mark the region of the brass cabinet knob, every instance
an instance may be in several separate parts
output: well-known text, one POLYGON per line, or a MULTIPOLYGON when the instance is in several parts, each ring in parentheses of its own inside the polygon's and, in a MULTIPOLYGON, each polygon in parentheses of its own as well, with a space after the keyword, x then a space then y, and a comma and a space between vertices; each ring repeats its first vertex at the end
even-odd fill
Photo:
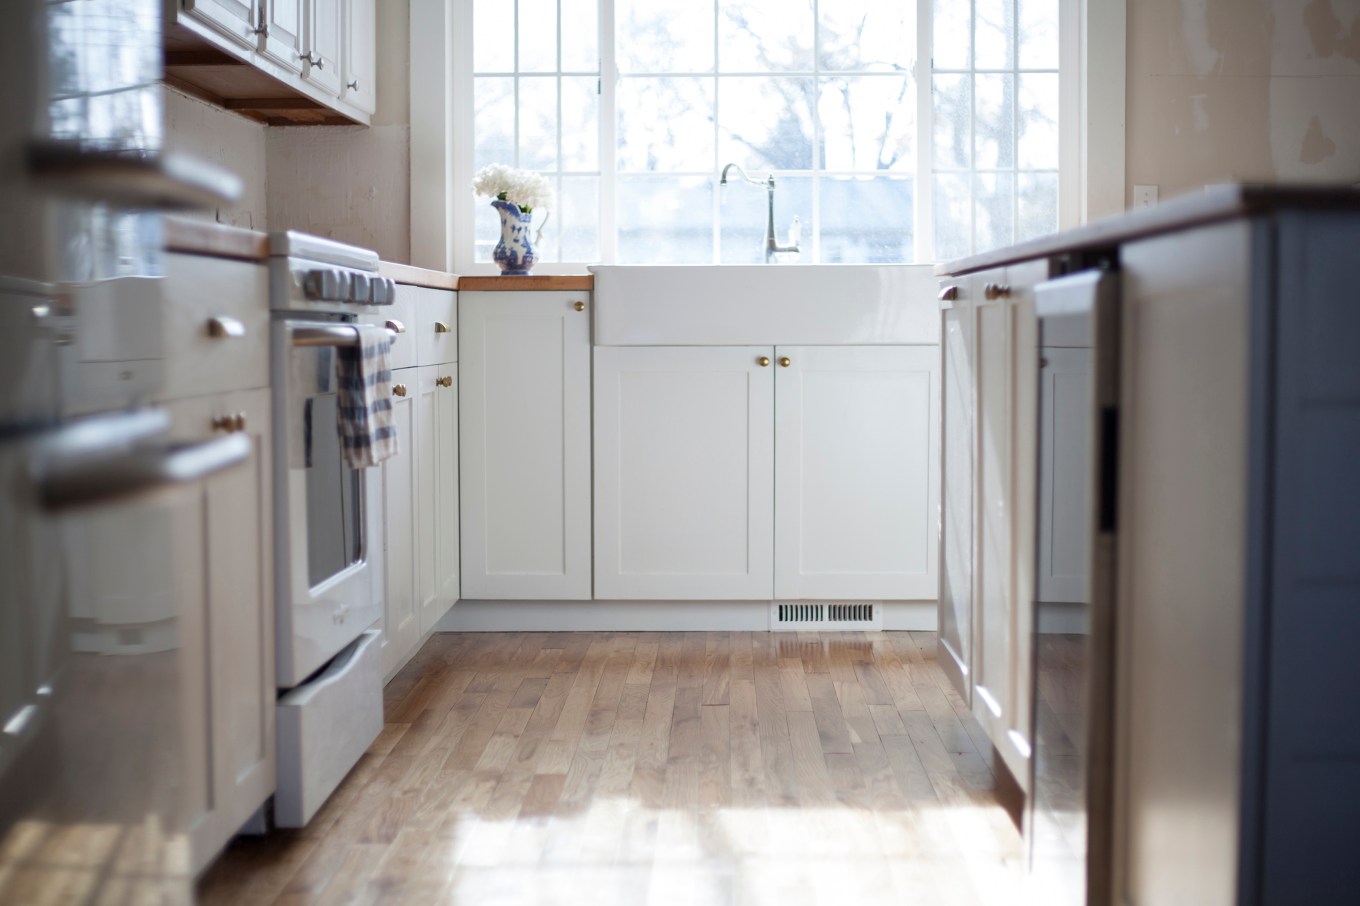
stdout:
POLYGON ((786 368, 791 365, 791 359, 786 356, 779 359, 779 365, 786 368))
POLYGON ((446 375, 436 379, 436 384, 441 387, 447 388, 451 387, 453 381, 451 376, 446 375))
POLYGON ((957 301, 959 297, 959 287, 956 285, 949 285, 942 288, 938 294, 938 298, 940 302, 953 301, 957 301))
POLYGON ((434 327, 435 333, 440 334, 450 332, 450 328, 446 323, 440 322, 435 322, 434 327))
POLYGON ((989 301, 993 301, 1003 298, 1009 298, 1012 291, 1010 286, 1001 284, 987 283, 984 287, 984 298, 989 301))
POLYGON ((393 384, 392 391, 393 395, 404 398, 407 394, 407 387, 404 383, 393 384))
POLYGON ((406 328, 403 322, 394 319, 390 319, 385 321, 385 327, 389 330, 397 334, 402 334, 406 332, 406 328))
POLYGON ((213 417, 210 422, 212 430, 230 432, 234 429, 235 418, 231 415, 213 417))
POLYGON ((575 311, 580 312, 584 311, 585 307, 585 303, 580 300, 573 302, 573 307, 575 311))
POLYGON ((245 413, 237 413, 233 419, 233 430, 237 432, 245 432, 247 425, 247 419, 245 413))
POLYGON ((769 366, 771 359, 767 356, 760 356, 757 360, 758 364, 762 367, 766 367, 769 366))
POLYGON ((209 319, 207 326, 208 335, 213 338, 220 339, 228 339, 241 338, 246 335, 246 329, 243 323, 237 319, 230 317, 220 316, 209 319))

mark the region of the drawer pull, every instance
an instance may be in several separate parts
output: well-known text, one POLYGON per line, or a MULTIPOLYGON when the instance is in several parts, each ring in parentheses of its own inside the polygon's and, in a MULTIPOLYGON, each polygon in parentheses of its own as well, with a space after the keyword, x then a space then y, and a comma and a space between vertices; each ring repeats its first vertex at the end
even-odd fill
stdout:
POLYGON ((1009 298, 1011 294, 1011 287, 1006 285, 1001 284, 987 283, 984 288, 984 296, 986 300, 993 301, 1003 298, 1009 298))
POLYGON ((957 301, 959 297, 959 287, 956 285, 950 285, 942 288, 938 295, 938 300, 942 302, 948 302, 957 301))
POLYGON ((449 333, 450 329, 448 325, 442 322, 435 322, 434 329, 437 334, 449 333))
POLYGON ((402 334, 406 332, 406 326, 400 321, 392 319, 385 322, 385 327, 396 334, 402 334))
POLYGON ((221 316, 209 319, 207 326, 209 336, 219 339, 243 338, 246 334, 246 329, 243 323, 235 318, 221 316))
POLYGON ((452 377, 446 375, 436 379, 436 384, 441 387, 448 388, 452 386, 452 377))
POLYGON ((247 425, 247 418, 244 412, 213 417, 210 424, 213 431, 222 431, 228 433, 236 433, 243 432, 247 425))
POLYGON ((407 394, 407 388, 405 384, 400 383, 393 385, 392 390, 393 395, 404 398, 407 394))

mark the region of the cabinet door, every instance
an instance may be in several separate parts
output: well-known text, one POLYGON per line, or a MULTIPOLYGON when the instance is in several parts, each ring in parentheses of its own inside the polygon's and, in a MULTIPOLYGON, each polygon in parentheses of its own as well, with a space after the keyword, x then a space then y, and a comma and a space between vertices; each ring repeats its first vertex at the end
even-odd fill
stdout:
POLYGON ((306 0, 307 8, 305 52, 307 63, 303 70, 303 78, 332 95, 338 96, 341 88, 340 71, 341 43, 341 0, 306 0))
POLYGON ((458 506, 457 395, 456 368, 452 364, 419 367, 418 433, 416 452, 417 542, 417 596, 419 603, 421 634, 428 633, 458 598, 458 506))
POLYGON ((938 451, 931 432, 938 415, 939 354, 936 346, 912 347, 780 347, 776 349, 775 598, 784 599, 867 598, 872 599, 937 599, 938 451))
POLYGON ((573 305, 582 295, 562 292, 468 292, 459 294, 459 431, 462 517, 461 536, 462 597, 472 599, 589 599, 591 595, 590 550, 590 371, 589 314, 573 305))
POLYGON ((184 439, 200 439, 210 434, 214 417, 241 414, 255 447, 251 457, 244 463, 206 481, 203 486, 202 557, 187 559, 185 567, 199 563, 199 578, 205 602, 201 627, 190 631, 190 638, 202 633, 188 659, 205 659, 190 669, 208 671, 201 685, 192 681, 188 688, 201 704, 202 716, 191 715, 206 740, 191 740, 190 791, 199 790, 192 836, 195 871, 207 864, 275 789, 275 688, 271 439, 269 390, 260 390, 183 400, 170 406, 173 432, 184 439))
POLYGON ((398 453, 381 464, 385 566, 385 585, 383 605, 383 635, 381 658, 384 676, 391 676, 407 659, 420 639, 416 586, 416 564, 417 520, 415 474, 419 427, 417 417, 418 368, 393 371, 394 411, 398 437, 398 453))
POLYGON ((304 41, 304 0, 269 0, 265 7, 264 22, 265 32, 259 49, 267 58, 295 73, 300 73, 303 67, 304 41))
POLYGON ((1041 349, 1040 391, 1043 419, 1039 427, 1039 468, 1052 477, 1044 486, 1053 490, 1038 501, 1039 517, 1037 601, 1047 604, 1088 604, 1088 578, 1090 517, 1086 490, 1090 480, 1090 349, 1046 346, 1041 349))
POLYGON ((971 706, 974 615, 974 584, 973 580, 974 534, 973 494, 974 490, 976 338, 976 311, 971 305, 945 309, 942 313, 942 489, 939 624, 940 663, 961 695, 971 706))
POLYGON ((374 113, 376 106, 376 41, 375 0, 345 0, 345 15, 343 27, 343 74, 342 99, 368 113, 374 113))
POLYGON ((596 597, 603 599, 771 599, 773 589, 773 482, 774 370, 771 347, 598 347, 595 351, 595 557, 596 597))
POLYGON ((240 48, 254 48, 257 43, 257 28, 259 24, 259 0, 181 0, 184 15, 207 25, 216 33, 224 36, 240 48))

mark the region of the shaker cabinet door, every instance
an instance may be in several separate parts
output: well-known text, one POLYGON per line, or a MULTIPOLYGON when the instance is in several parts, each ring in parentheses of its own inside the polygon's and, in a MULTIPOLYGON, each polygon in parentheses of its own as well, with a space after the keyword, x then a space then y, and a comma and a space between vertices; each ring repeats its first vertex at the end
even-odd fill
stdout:
POLYGON ((392 397, 398 438, 398 453, 381 464, 385 563, 381 665, 384 676, 390 676, 409 658, 420 638, 416 583, 417 503, 416 499, 417 417, 418 368, 404 368, 392 373, 394 389, 403 393, 392 397))
POLYGON ((973 556, 974 552, 974 471, 976 315, 971 305, 945 309, 942 313, 942 444, 939 629, 940 664, 963 699, 971 705, 974 616, 973 556))
POLYGON ((676 599, 769 600, 772 595, 773 547, 774 371, 772 347, 596 347, 595 352, 595 592, 600 599, 676 599))
POLYGON ((449 364, 419 367, 418 434, 416 439, 417 577, 416 581, 421 636, 428 633, 458 598, 458 505, 457 396, 456 365, 449 364))
POLYGON ((462 598, 475 599, 585 600, 591 598, 590 411, 590 344, 588 307, 581 292, 459 292, 459 415, 462 598))
POLYGON ((775 483, 775 598, 784 599, 936 600, 937 592, 938 451, 932 428, 938 417, 939 355, 937 346, 887 346, 789 347, 776 348, 775 483))

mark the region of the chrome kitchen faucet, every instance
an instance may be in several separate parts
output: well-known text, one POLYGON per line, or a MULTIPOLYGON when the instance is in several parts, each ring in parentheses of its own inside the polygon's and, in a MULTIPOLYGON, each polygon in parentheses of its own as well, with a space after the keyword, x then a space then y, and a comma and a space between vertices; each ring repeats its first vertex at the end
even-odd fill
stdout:
MULTIPOLYGON (((735 163, 728 163, 721 172, 719 186, 727 185, 729 171, 735 169, 747 183, 758 186, 765 186, 767 191, 767 226, 764 246, 766 263, 770 262, 776 253, 800 253, 800 246, 795 238, 789 246, 781 246, 777 244, 774 229, 774 204, 775 178, 772 171, 763 182, 748 175, 741 166, 735 163)), ((794 224, 798 223, 795 215, 794 224)))

